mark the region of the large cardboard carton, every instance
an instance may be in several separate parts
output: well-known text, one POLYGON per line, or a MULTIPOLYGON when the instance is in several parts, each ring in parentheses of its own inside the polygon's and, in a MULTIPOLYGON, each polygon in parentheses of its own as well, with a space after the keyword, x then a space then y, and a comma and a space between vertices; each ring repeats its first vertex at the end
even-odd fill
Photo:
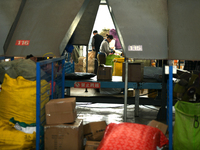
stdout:
POLYGON ((44 129, 45 135, 44 139, 45 141, 45 150, 82 150, 83 148, 83 121, 80 119, 76 119, 74 123, 73 124, 69 124, 51 125, 45 125, 44 129))
POLYGON ((99 122, 92 122, 85 125, 84 126, 84 138, 85 136, 87 140, 96 141, 101 141, 104 135, 105 130, 107 125, 105 121, 101 121, 99 122))
MULTIPOLYGON (((128 63, 128 82, 141 82, 143 80, 143 76, 144 68, 143 63, 128 63)), ((123 68, 122 77, 124 83, 125 80, 125 63, 123 63, 123 68)))
POLYGON ((105 66, 100 66, 98 67, 97 76, 97 80, 102 81, 112 81, 112 66, 108 66, 104 65, 105 66))
POLYGON ((85 150, 97 150, 98 147, 100 143, 99 141, 87 141, 86 143, 85 150))
POLYGON ((50 100, 45 106, 46 116, 46 124, 56 124, 69 123, 73 123, 77 117, 77 113, 75 108, 76 104, 76 98, 74 97, 72 98, 66 98, 50 100))
POLYGON ((166 134, 168 126, 166 124, 159 122, 155 120, 153 120, 149 122, 148 126, 151 126, 159 129, 164 133, 162 134, 166 134))

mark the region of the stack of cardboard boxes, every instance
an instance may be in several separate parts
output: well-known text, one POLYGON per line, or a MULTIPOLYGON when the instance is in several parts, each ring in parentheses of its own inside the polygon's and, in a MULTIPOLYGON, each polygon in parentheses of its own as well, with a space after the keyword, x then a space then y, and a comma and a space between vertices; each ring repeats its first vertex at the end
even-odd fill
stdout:
POLYGON ((88 124, 84 125, 84 136, 87 140, 85 148, 85 150, 96 150, 100 143, 100 142, 102 139, 104 135, 105 130, 107 125, 105 121, 101 121, 97 122, 92 122, 88 124))
POLYGON ((45 150, 59 149, 60 150, 82 150, 83 148, 83 120, 79 119, 77 119, 77 114, 75 106, 76 106, 76 98, 64 98, 62 99, 58 99, 52 100, 47 103, 45 107, 46 113, 46 126, 45 124, 44 129, 45 135, 44 133, 45 150))
POLYGON ((85 150, 96 150, 100 143, 104 135, 105 130, 107 125, 105 121, 93 122, 87 124, 83 126, 83 120, 77 118, 76 103, 76 99, 77 98, 74 97, 70 98, 54 99, 50 101, 45 105, 46 117, 46 124, 44 127, 44 138, 45 150, 51 150, 55 149, 64 150, 83 150, 83 146, 84 144, 83 140, 85 137, 86 141, 85 146, 85 150))

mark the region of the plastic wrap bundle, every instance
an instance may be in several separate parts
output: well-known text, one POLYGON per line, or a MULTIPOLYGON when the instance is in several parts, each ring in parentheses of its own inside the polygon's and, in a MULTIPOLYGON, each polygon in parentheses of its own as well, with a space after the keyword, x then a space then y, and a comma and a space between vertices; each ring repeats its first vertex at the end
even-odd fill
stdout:
POLYGON ((156 150, 156 146, 161 147, 168 144, 168 140, 163 133, 159 129, 149 126, 140 124, 132 123, 119 123, 121 124, 110 123, 106 128, 104 136, 97 150, 156 150))

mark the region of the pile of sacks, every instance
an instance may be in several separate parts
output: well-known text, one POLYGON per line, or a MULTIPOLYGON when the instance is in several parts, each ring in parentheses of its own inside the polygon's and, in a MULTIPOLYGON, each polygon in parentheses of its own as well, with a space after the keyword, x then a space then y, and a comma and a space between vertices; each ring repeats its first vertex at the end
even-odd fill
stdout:
MULTIPOLYGON (((0 82, 2 82, 2 89, 0 93, 0 149, 30 149, 35 148, 36 132, 35 134, 36 114, 36 64, 32 60, 26 59, 28 60, 20 59, 9 62, 0 63, 0 82)), ((45 93, 41 97, 41 101, 46 98, 41 104, 41 109, 45 104, 45 103, 49 101, 49 94, 50 86, 47 81, 41 79, 41 93, 45 93)))

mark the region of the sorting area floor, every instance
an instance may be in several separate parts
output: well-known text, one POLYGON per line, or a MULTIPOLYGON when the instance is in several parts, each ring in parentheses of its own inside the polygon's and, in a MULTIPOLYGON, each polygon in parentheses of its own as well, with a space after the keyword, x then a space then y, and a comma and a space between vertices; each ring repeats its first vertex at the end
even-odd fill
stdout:
MULTIPOLYGON (((117 123, 124 122, 124 115, 123 117, 124 111, 124 106, 123 104, 119 104, 99 103, 81 102, 77 102, 76 105, 77 111, 77 115, 79 119, 83 119, 83 124, 86 124, 90 122, 102 121, 106 121, 107 124, 112 123, 117 123)), ((148 124, 151 120, 156 119, 157 114, 159 109, 160 108, 156 106, 146 105, 140 105, 139 108, 139 117, 135 117, 134 113, 135 109, 135 105, 128 105, 127 108, 127 118, 126 122, 129 122, 143 124, 148 124)), ((70 95, 73 96, 89 96, 87 97, 103 95, 98 92, 97 92, 93 89, 86 89, 89 91, 85 93, 85 89, 71 88, 70 91, 70 95)))

